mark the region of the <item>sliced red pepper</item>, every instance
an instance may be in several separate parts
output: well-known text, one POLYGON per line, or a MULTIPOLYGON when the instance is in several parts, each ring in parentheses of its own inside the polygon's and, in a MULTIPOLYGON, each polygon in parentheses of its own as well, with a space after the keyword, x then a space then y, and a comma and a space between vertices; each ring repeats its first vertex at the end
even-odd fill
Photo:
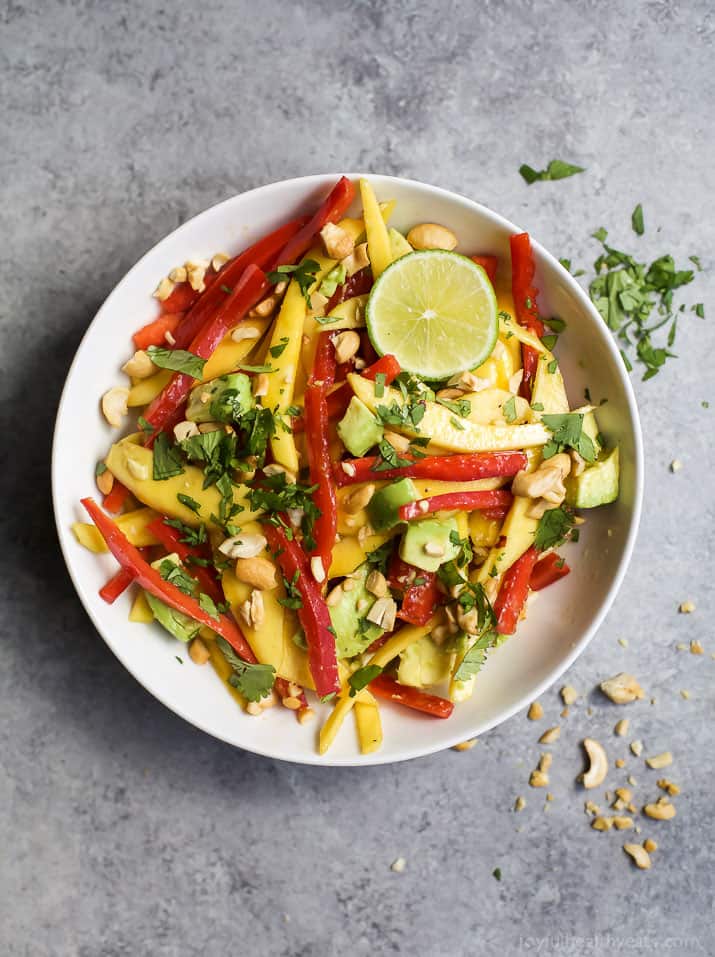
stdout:
POLYGON ((374 467, 381 460, 376 455, 357 459, 345 460, 333 466, 338 487, 372 480, 405 477, 451 481, 474 481, 485 478, 511 476, 527 466, 527 456, 521 452, 496 452, 492 453, 470 453, 441 456, 428 456, 407 466, 374 472, 374 467))
POLYGON ((125 504, 130 493, 124 485, 115 479, 111 490, 103 499, 103 506, 105 510, 113 514, 118 514, 125 504))
POLYGON ((332 470, 330 450, 329 421, 327 397, 327 390, 333 383, 335 375, 335 352, 330 333, 324 332, 319 335, 313 368, 305 391, 304 410, 307 455, 310 474, 310 483, 317 486, 313 495, 314 502, 320 513, 314 524, 313 534, 316 544, 311 554, 320 558, 326 578, 330 567, 337 529, 337 492, 332 470))
POLYGON ((497 627, 499 634, 510 635, 514 633, 528 596, 530 578, 539 556, 537 549, 532 546, 508 569, 503 578, 494 606, 494 610, 497 620, 497 627))
POLYGON ((136 547, 131 544, 116 523, 106 515, 92 498, 85 498, 81 501, 106 543, 109 549, 122 567, 133 574, 137 584, 174 609, 183 613, 221 635, 244 661, 255 663, 256 659, 248 643, 235 622, 222 613, 217 620, 203 610, 195 599, 185 594, 170 582, 164 580, 156 569, 152 568, 136 547))
POLYGON ((147 530, 154 535, 169 552, 175 552, 187 567, 187 571, 195 578, 199 585, 200 591, 208 595, 218 605, 226 600, 214 574, 209 567, 191 561, 192 558, 204 561, 211 556, 209 550, 191 546, 182 541, 181 533, 176 529, 166 524, 162 516, 149 523, 147 530))
POLYGON ((481 510, 484 517, 490 520, 498 521, 502 521, 505 517, 508 511, 508 507, 495 507, 481 510))
POLYGON ((529 401, 531 400, 534 382, 539 360, 539 352, 527 344, 522 344, 521 348, 522 356, 523 375, 519 390, 519 395, 529 401))
POLYGON ((342 218, 355 197, 355 186, 350 180, 343 176, 337 183, 311 219, 289 240, 279 255, 278 264, 285 264, 292 263, 307 252, 320 230, 329 222, 333 223, 342 218))
POLYGON ((469 257, 472 261, 483 268, 493 286, 494 285, 498 267, 498 259, 496 256, 488 255, 474 255, 469 257))
POLYGON ((510 243, 512 266, 512 292, 517 322, 528 329, 541 338, 544 333, 544 326, 539 316, 537 304, 538 289, 534 285, 535 265, 532 253, 530 238, 527 232, 510 236, 510 243))
POLYGON ((513 498, 512 494, 508 490, 499 489, 495 490, 457 492, 434 496, 416 501, 400 507, 398 511, 399 517, 402 521, 409 521, 420 518, 429 513, 445 510, 472 511, 479 509, 502 507, 508 508, 513 498))
MULTIPOLYGON (((168 297, 160 302, 160 307, 162 314, 170 314, 185 313, 192 307, 203 293, 193 289, 191 285, 187 280, 176 284, 168 297)), ((206 288, 203 292, 209 287, 215 278, 216 274, 211 269, 207 269, 204 278, 204 283, 206 288)))
POLYGON ((150 346, 167 346, 166 336, 167 332, 173 335, 182 319, 182 314, 163 314, 137 331, 132 338, 137 349, 145 350, 150 346))
POLYGON ((454 709, 454 704, 448 700, 413 687, 401 684, 391 677, 380 675, 369 683, 368 687, 370 692, 379 698, 392 701, 436 718, 446 719, 451 715, 454 709))
POLYGON ((299 694, 292 696, 290 689, 290 683, 288 680, 281 677, 275 677, 274 686, 282 701, 287 698, 296 697, 300 702, 300 708, 296 710, 302 710, 308 707, 307 698, 303 689, 300 690, 299 694))
POLYGON ((276 258, 286 244, 307 222, 307 217, 290 221, 260 240, 225 264, 216 277, 217 281, 212 282, 197 300, 195 304, 185 317, 175 334, 176 348, 186 349, 212 316, 222 307, 250 264, 265 270, 272 267, 276 258))
POLYGON ((373 284, 372 268, 368 266, 355 273, 342 284, 338 286, 335 292, 326 305, 326 315, 330 313, 337 305, 356 296, 369 293, 373 284))
POLYGON ((413 625, 423 625, 432 617, 439 600, 436 574, 419 569, 403 560, 396 551, 392 554, 387 571, 387 579, 391 589, 401 596, 401 607, 397 617, 413 625))
POLYGON ((321 697, 340 691, 335 640, 328 608, 317 584, 311 574, 306 556, 299 544, 293 539, 289 540, 284 528, 267 522, 264 526, 264 533, 286 580, 294 583, 302 599, 301 607, 297 609, 297 615, 304 632, 308 648, 308 663, 317 694, 321 697))
POLYGON ((109 604, 112 604, 129 586, 135 579, 134 573, 126 569, 122 568, 99 590, 100 597, 109 604))
POLYGON ((530 580, 529 586, 531 590, 538 591, 556 582, 570 573, 570 568, 563 559, 556 552, 551 552, 537 562, 533 569, 530 580))
MULTIPOLYGON (((227 296, 224 303, 190 344, 189 351, 202 358, 208 359, 222 340, 229 329, 236 325, 261 297, 267 286, 265 275, 257 266, 246 267, 241 279, 231 294, 227 296)), ((144 414, 145 419, 154 429, 144 444, 151 446, 158 433, 173 426, 179 419, 184 402, 196 380, 188 374, 176 372, 162 391, 150 404, 144 414)))

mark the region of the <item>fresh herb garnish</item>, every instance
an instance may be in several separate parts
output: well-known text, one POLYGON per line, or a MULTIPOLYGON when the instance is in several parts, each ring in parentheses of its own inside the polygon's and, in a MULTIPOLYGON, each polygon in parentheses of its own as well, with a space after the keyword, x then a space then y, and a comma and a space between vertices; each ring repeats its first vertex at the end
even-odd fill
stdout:
POLYGON ((99 477, 107 471, 107 464, 103 461, 97 461, 95 468, 95 476, 99 477))
POLYGON ((289 338, 285 336, 280 339, 278 344, 270 348, 269 351, 273 358, 278 358, 285 350, 289 342, 289 338))
POLYGON ((177 499, 182 504, 198 515, 200 512, 200 503, 198 502, 190 496, 183 493, 177 493, 177 499))
POLYGON ((297 265, 279 265, 276 270, 268 273, 266 279, 272 284, 276 284, 290 278, 296 281, 302 294, 308 305, 310 305, 310 296, 309 291, 313 284, 320 269, 320 264, 316 261, 308 258, 297 265))
POLYGON ((637 235, 642 236, 644 233, 644 216, 642 206, 640 202, 633 210, 631 218, 631 222, 633 230, 637 235))
POLYGON ((502 406, 502 411, 505 421, 509 424, 513 423, 517 417, 516 404, 516 398, 512 395, 502 406))
POLYGON ((454 674, 454 680, 461 681, 467 681, 474 677, 481 669, 486 659, 486 651, 496 643, 497 635, 496 631, 490 629, 478 638, 468 649, 454 674))
POLYGON ((239 364, 235 367, 239 370, 254 373, 271 373, 276 371, 270 364, 257 365, 243 364, 239 364))
POLYGON ((226 285, 220 285, 220 290, 226 294, 229 295, 233 293, 233 289, 232 289, 226 285))
POLYGON ((324 277, 317 291, 328 299, 331 299, 338 287, 345 282, 346 274, 346 266, 342 263, 337 263, 324 277))
POLYGON ((196 582, 181 566, 166 558, 159 564, 159 572, 162 578, 176 587, 186 595, 193 596, 196 591, 196 582))
POLYGON ((146 420, 144 416, 139 416, 137 422, 138 425, 141 430, 148 435, 153 434, 155 428, 146 420))
POLYGON ((178 450, 170 444, 167 434, 162 431, 156 438, 153 448, 153 481, 162 481, 183 474, 184 470, 178 450))
POLYGON ((572 263, 570 259, 566 258, 559 258, 559 262, 572 276, 577 277, 584 275, 584 269, 578 269, 572 272, 572 263))
POLYGON ((554 333, 550 334, 546 334, 541 337, 541 340, 544 346, 551 352, 555 346, 558 339, 558 335, 554 333))
POLYGON ((585 171, 584 168, 557 159, 549 162, 546 169, 538 171, 526 164, 522 164, 519 169, 519 173, 528 185, 530 185, 537 181, 550 181, 557 180, 569 177, 585 171))
POLYGON ((303 607, 303 603, 301 594, 297 586, 297 582, 299 577, 299 572, 297 569, 293 577, 290 581, 284 577, 283 580, 286 592, 286 598, 278 598, 278 602, 285 607, 293 610, 297 610, 303 607))
POLYGON ((470 564, 474 556, 472 545, 469 537, 461 538, 456 530, 451 530, 449 536, 449 540, 452 545, 456 546, 457 552, 454 560, 458 566, 465 566, 470 564))
POLYGON ((502 875, 502 873, 501 868, 497 867, 493 870, 492 875, 497 881, 501 881, 502 875))
POLYGON ((426 406, 425 401, 410 402, 406 404, 400 404, 393 401, 389 406, 378 405, 376 409, 377 418, 385 425, 402 426, 415 431, 419 431, 419 424, 425 416, 426 406))
POLYGON ((455 415, 464 418, 468 417, 471 412, 471 404, 469 400, 464 399, 452 400, 436 397, 435 401, 449 410, 455 415))
POLYGON ((196 530, 177 519, 164 517, 164 523, 169 526, 179 531, 182 535, 180 541, 191 546, 195 546, 205 543, 207 539, 207 535, 205 526, 202 522, 196 530))
POLYGON ((371 664, 363 667, 354 672, 348 679, 348 683, 350 687, 349 697, 354 697, 359 692, 365 688, 368 684, 382 673, 383 668, 377 665, 371 664))
POLYGON ((545 511, 539 522, 534 539, 534 545, 538 550, 543 551, 561 544, 569 538, 573 541, 578 541, 578 530, 574 528, 575 520, 574 512, 568 506, 562 506, 545 511))
POLYGON ((576 450, 587 462, 594 462, 596 458, 596 451, 593 440, 583 431, 584 413, 573 413, 542 415, 541 421, 552 433, 552 438, 545 445, 543 451, 543 458, 547 459, 569 448, 576 450))
POLYGON ((218 635, 216 641, 233 672, 228 679, 228 683, 242 694, 250 701, 257 702, 269 694, 273 686, 275 675, 275 671, 272 665, 260 664, 248 664, 240 659, 226 640, 218 635))
POLYGON ((157 346, 148 346, 147 353, 157 367, 186 374, 195 379, 202 379, 203 370, 207 360, 185 350, 172 350, 157 346))
POLYGON ((531 404, 531 406, 532 410, 536 412, 543 412, 544 408, 544 405, 540 402, 535 402, 531 404))
POLYGON ((215 620, 219 620, 219 611, 216 604, 210 596, 204 593, 200 593, 198 597, 198 602, 200 607, 215 620))
MULTIPOLYGON (((250 489, 248 496, 251 510, 262 511, 280 521, 280 514, 290 509, 298 509, 302 511, 301 528, 304 538, 305 547, 310 550, 314 545, 312 532, 316 518, 321 514, 311 497, 317 486, 308 486, 298 482, 288 483, 285 473, 279 473, 262 479, 260 487, 255 486, 250 489)), ((286 529, 286 535, 289 530, 292 537, 292 529, 286 529)), ((285 527, 281 520, 280 524, 285 527)))
POLYGON ((365 561, 374 569, 382 573, 386 575, 388 563, 392 555, 393 549, 393 542, 389 540, 365 555, 365 561))
POLYGON ((375 375, 374 386, 374 394, 376 398, 382 398, 384 395, 386 379, 386 373, 378 373, 375 375))

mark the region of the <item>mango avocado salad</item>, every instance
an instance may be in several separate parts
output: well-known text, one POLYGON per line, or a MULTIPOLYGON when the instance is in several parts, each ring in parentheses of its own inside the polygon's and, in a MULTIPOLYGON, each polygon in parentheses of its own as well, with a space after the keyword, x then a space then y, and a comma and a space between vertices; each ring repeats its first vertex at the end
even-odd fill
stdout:
POLYGON ((109 425, 123 429, 131 412, 138 413, 133 431, 113 444, 95 471, 103 501, 82 500, 92 522, 73 526, 78 541, 95 552, 110 551, 120 567, 99 593, 109 604, 130 589, 132 622, 157 624, 188 648, 193 663, 210 665, 246 714, 259 715, 279 702, 303 723, 314 718, 317 699, 331 706, 317 736, 319 751, 325 753, 351 711, 362 753, 378 750, 382 743, 381 707, 403 707, 436 719, 448 719, 455 705, 471 696, 488 655, 517 630, 532 592, 554 585, 570 571, 557 549, 578 536, 579 510, 605 505, 618 498, 618 447, 606 447, 591 404, 571 409, 553 347, 565 321, 540 315, 529 234, 512 235, 510 261, 480 249, 458 252, 459 238, 445 224, 417 223, 404 235, 389 225, 395 203, 377 198, 369 181, 340 180, 313 215, 292 220, 234 256, 177 265, 157 286, 158 316, 134 334, 135 353, 122 367, 130 382, 103 395, 102 408, 109 425), (360 193, 361 216, 348 216, 360 193))

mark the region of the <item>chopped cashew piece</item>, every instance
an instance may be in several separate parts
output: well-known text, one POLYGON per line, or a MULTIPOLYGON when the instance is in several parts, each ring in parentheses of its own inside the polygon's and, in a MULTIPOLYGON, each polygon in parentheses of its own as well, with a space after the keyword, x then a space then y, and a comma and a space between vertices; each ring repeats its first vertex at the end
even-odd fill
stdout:
POLYGON ((335 351, 335 359, 338 364, 345 363, 357 353, 360 347, 360 336, 353 330, 346 330, 337 334, 333 340, 335 351))
POLYGON ((174 284, 168 277, 164 277, 159 283, 152 296, 160 301, 166 300, 171 294, 174 288, 174 284))
POLYGON ((276 567, 268 558, 259 556, 257 557, 237 557, 234 569, 236 578, 260 591, 271 590, 277 586, 276 567))
POLYGON ((626 816, 621 816, 617 815, 613 817, 613 824, 617 830, 624 830, 633 827, 633 818, 626 816))
POLYGON ((366 590, 378 598, 386 597, 388 594, 388 587, 386 577, 378 570, 372 570, 366 578, 365 585, 366 590))
POLYGON ((108 424, 116 428, 121 427, 122 422, 128 411, 128 407, 129 389, 118 387, 114 387, 107 391, 103 396, 101 402, 102 412, 108 424))
POLYGON ((613 825, 613 821, 611 817, 597 816, 592 820, 591 825, 592 828, 599 831, 609 831, 613 825))
POLYGON ((565 705, 569 706, 575 703, 579 696, 577 691, 571 685, 567 685, 561 688, 560 694, 565 705))
POLYGON ((259 329, 254 326, 245 325, 241 323, 231 332, 231 339, 236 342, 239 342, 245 340, 251 340, 260 338, 261 333, 259 329))
POLYGON ((543 733, 539 739, 539 743, 546 744, 551 744, 558 740, 561 731, 560 726, 554 726, 543 733))
POLYGON ((632 675, 625 673, 620 673, 612 678, 603 681, 600 685, 601 691, 612 701, 617 704, 625 704, 644 697, 645 693, 636 679, 632 675))
POLYGON ((196 637, 191 642, 189 646, 189 655, 192 661, 198 665, 203 665, 207 663, 210 657, 210 653, 206 645, 200 637, 196 637))
POLYGON ((391 631, 394 629, 397 611, 397 603, 390 597, 382 597, 376 599, 366 617, 367 620, 377 625, 385 631, 391 631))
POLYGON ((642 752, 643 748, 643 743, 639 740, 635 740, 631 742, 630 747, 631 752, 636 756, 640 756, 642 752))
POLYGON ((552 505, 559 505, 564 501, 566 494, 564 480, 571 470, 571 457, 565 453, 559 453, 544 461, 534 472, 522 470, 517 473, 512 482, 512 491, 514 495, 536 499, 543 499, 552 505))
POLYGON ((680 792, 680 788, 678 785, 666 778, 661 778, 656 781, 658 787, 664 790, 671 796, 677 796, 680 792))
POLYGON ((125 362, 121 368, 128 376, 139 379, 147 378, 156 372, 157 368, 145 350, 137 350, 132 358, 125 362))
POLYGON ((643 842, 643 846, 646 851, 651 853, 657 850, 658 846, 656 841, 650 838, 646 838, 643 842))
POLYGON ((181 442, 200 434, 198 424, 192 421, 187 420, 177 423, 173 430, 176 442, 181 442))
POLYGON ((478 738, 473 738, 456 744, 452 749, 459 752, 471 750, 478 742, 478 738))
POLYGON ((602 745, 590 737, 583 740, 583 746, 589 758, 590 764, 589 770, 582 775, 582 782, 585 788, 589 789, 594 788, 602 784, 607 775, 608 769, 608 761, 606 753, 602 745))
POLYGON ((240 533, 224 540, 219 547, 220 552, 230 558, 256 558, 266 546, 267 542, 266 538, 262 535, 257 533, 253 534, 240 534, 240 533))
POLYGON ((321 583, 325 581, 326 575, 322 558, 318 555, 311 557, 310 564, 311 572, 316 582, 321 583))
POLYGON ((648 766, 653 769, 660 769, 669 766, 673 760, 671 752, 664 752, 645 759, 648 766))
POLYGON ((349 255, 342 260, 342 265, 345 266, 347 276, 349 277, 364 268, 370 265, 370 260, 368 254, 367 243, 363 243, 356 246, 350 255, 349 255))
POLYGON ((526 807, 526 800, 522 796, 518 796, 515 801, 514 808, 515 811, 518 812, 522 810, 526 807))
POLYGON ((321 230, 320 234, 325 250, 327 256, 332 259, 343 260, 352 253, 355 246, 355 241, 349 232, 337 224, 327 223, 321 230))
POLYGON ((690 653, 696 655, 703 655, 704 651, 702 644, 698 640, 694 639, 690 643, 690 653))
POLYGON ((695 611, 696 607, 694 603, 690 600, 686 600, 679 605, 679 612, 683 614, 689 614, 695 611))
POLYGON ((644 846, 632 843, 627 843, 623 845, 623 849, 633 860, 636 865, 639 869, 650 869, 651 865, 651 858, 644 846))
POLYGON ((531 704, 527 713, 528 719, 533 721, 541 719, 543 716, 543 709, 541 705, 537 700, 531 704))
POLYGON ((391 870, 396 873, 403 873, 406 868, 406 860, 402 857, 398 857, 391 865, 391 870))
POLYGON ((445 227, 434 223, 424 223, 413 227, 408 233, 406 238, 409 244, 416 250, 434 249, 453 250, 458 244, 457 238, 453 232, 445 227))
POLYGON ((645 815, 653 819, 660 820, 670 820, 676 816, 676 808, 667 798, 661 797, 654 803, 650 803, 644 806, 643 811, 645 815))
POLYGON ((623 718, 617 722, 614 728, 614 733, 618 736, 624 736, 627 734, 629 727, 629 718, 623 718))
POLYGON ((172 282, 177 283, 181 283, 187 281, 187 272, 185 266, 180 266, 172 269, 169 273, 168 277, 172 282))
POLYGON ((679 471, 684 467, 682 461, 676 458, 671 461, 670 466, 670 470, 673 474, 679 471))

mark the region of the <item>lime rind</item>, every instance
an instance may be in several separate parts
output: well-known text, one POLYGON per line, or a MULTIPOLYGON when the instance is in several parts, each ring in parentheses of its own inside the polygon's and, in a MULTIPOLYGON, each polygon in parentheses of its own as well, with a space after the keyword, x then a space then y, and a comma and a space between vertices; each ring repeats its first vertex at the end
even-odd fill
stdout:
POLYGON ((369 337, 379 355, 394 354, 403 370, 429 380, 442 381, 459 372, 476 368, 491 355, 498 337, 497 303, 493 287, 482 267, 461 254, 440 250, 422 250, 405 255, 391 264, 375 283, 366 306, 366 321, 369 337))

